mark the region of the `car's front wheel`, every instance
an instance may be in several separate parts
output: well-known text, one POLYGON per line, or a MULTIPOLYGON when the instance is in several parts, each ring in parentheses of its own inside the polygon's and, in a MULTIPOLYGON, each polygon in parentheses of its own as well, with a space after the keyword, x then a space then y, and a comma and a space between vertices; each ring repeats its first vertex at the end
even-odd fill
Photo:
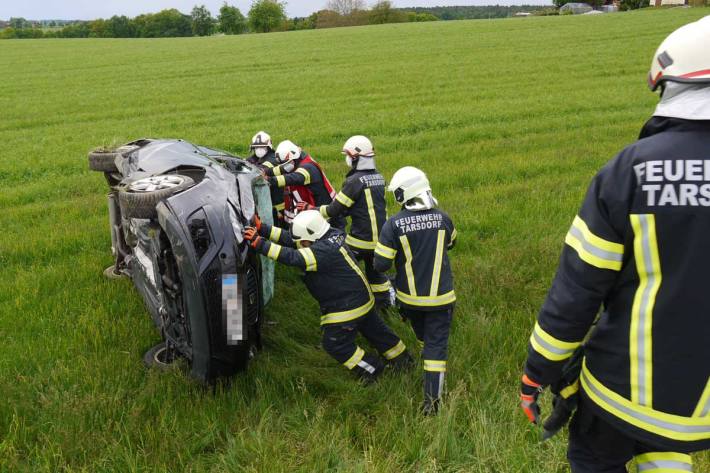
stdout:
POLYGON ((123 216, 130 218, 146 218, 148 219, 157 217, 156 205, 161 201, 179 192, 186 190, 194 185, 193 179, 187 176, 176 174, 168 174, 144 178, 132 182, 118 191, 119 201, 123 216))

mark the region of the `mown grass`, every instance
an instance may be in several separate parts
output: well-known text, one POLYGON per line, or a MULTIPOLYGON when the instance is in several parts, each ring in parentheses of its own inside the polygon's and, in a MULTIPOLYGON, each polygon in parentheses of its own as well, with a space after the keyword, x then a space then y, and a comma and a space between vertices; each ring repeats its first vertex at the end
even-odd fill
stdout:
MULTIPOLYGON (((624 145, 632 141, 657 100, 643 85, 654 47, 674 28, 709 13, 708 9, 678 9, 599 16, 398 25, 245 36, 156 40, 41 40, 0 42, 0 305, 0 471, 167 471, 331 471, 566 472, 564 436, 542 445, 517 409, 516 394, 529 331, 555 269, 563 237, 592 174, 624 145), (103 178, 87 169, 86 152, 94 146, 127 141, 141 136, 178 137, 241 153, 256 130, 268 129, 276 140, 292 138, 319 159, 338 188, 345 169, 338 148, 350 134, 363 133, 374 138, 380 168, 388 178, 400 165, 415 164, 428 172, 438 198, 458 226, 461 241, 452 256, 459 299, 452 336, 448 403, 438 418, 421 418, 416 412, 421 399, 420 372, 386 378, 373 387, 360 387, 319 348, 316 308, 293 271, 279 270, 276 301, 269 307, 265 349, 245 374, 213 392, 196 385, 178 372, 153 374, 142 367, 141 354, 159 338, 130 282, 103 280, 100 271, 111 263, 103 178)), ((397 320, 391 324, 414 347, 411 331, 397 320)), ((697 472, 710 469, 707 455, 697 457, 697 472)))

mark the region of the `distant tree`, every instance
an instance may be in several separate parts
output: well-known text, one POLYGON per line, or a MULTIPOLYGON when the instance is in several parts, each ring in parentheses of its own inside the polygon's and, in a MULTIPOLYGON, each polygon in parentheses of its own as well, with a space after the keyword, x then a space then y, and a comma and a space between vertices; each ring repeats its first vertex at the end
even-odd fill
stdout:
POLYGON ((370 23, 373 24, 398 23, 407 21, 407 16, 403 11, 395 9, 392 3, 388 0, 382 0, 375 4, 370 11, 370 23))
POLYGON ((200 6, 195 6, 192 10, 191 15, 192 33, 197 36, 209 36, 214 32, 215 26, 215 21, 210 12, 204 4, 200 6))
POLYGON ((102 19, 98 19, 90 21, 88 25, 89 31, 89 37, 95 38, 99 38, 110 37, 110 32, 107 26, 107 21, 102 19))
POLYGON ((175 9, 167 9, 154 14, 147 14, 138 16, 134 20, 136 27, 137 36, 142 37, 183 37, 192 35, 192 24, 189 16, 184 15, 175 9))
POLYGON ((407 18, 409 22, 418 22, 437 21, 440 19, 433 14, 427 13, 419 13, 411 11, 407 13, 407 18))
POLYGON ((106 30, 110 37, 119 38, 135 37, 136 35, 135 28, 131 20, 125 16, 115 16, 115 15, 108 20, 107 19, 106 30))
POLYGON ((321 10, 316 13, 316 29, 331 28, 341 26, 343 21, 341 15, 334 11, 330 10, 321 10))
POLYGON ((343 16, 349 15, 355 11, 360 10, 366 10, 366 5, 364 0, 328 0, 326 7, 327 10, 333 11, 343 16))
POLYGON ((246 19, 238 8, 229 5, 225 2, 221 8, 218 18, 219 26, 219 31, 228 34, 241 34, 245 32, 247 28, 247 24, 246 19))
POLYGON ((619 8, 623 11, 628 10, 633 10, 643 8, 649 6, 648 0, 621 0, 619 8))
POLYGON ((286 21, 285 4, 277 0, 255 0, 252 5, 248 14, 248 21, 251 30, 258 33, 273 31, 280 27, 286 21))
POLYGON ((24 18, 20 17, 13 17, 9 19, 9 26, 15 30, 19 30, 30 26, 29 22, 24 18))

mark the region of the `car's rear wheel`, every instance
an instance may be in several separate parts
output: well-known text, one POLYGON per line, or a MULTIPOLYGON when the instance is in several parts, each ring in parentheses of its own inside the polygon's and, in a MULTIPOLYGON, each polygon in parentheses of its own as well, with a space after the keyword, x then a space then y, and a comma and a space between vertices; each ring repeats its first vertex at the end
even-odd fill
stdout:
POLYGON ((194 185, 193 179, 187 176, 176 174, 166 174, 140 179, 132 182, 123 188, 119 190, 118 196, 122 214, 128 218, 153 218, 157 217, 156 205, 162 200, 187 189, 194 185))

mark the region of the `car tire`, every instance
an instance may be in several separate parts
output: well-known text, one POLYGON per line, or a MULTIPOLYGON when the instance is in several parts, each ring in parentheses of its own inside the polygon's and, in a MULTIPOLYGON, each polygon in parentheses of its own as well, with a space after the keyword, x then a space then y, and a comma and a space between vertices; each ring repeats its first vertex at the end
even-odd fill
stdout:
POLYGON ((127 278, 128 275, 124 272, 120 271, 116 271, 116 269, 115 265, 112 265, 108 267, 103 271, 103 275, 108 279, 112 280, 123 279, 127 278))
POLYGON ((89 168, 94 171, 109 173, 113 173, 118 172, 115 162, 116 158, 121 154, 114 151, 91 151, 88 156, 89 168))
POLYGON ((118 193, 120 207, 123 216, 127 218, 142 218, 149 219, 157 217, 156 205, 161 201, 179 192, 186 190, 194 185, 193 179, 187 176, 176 174, 167 174, 137 180, 121 188, 118 193))

